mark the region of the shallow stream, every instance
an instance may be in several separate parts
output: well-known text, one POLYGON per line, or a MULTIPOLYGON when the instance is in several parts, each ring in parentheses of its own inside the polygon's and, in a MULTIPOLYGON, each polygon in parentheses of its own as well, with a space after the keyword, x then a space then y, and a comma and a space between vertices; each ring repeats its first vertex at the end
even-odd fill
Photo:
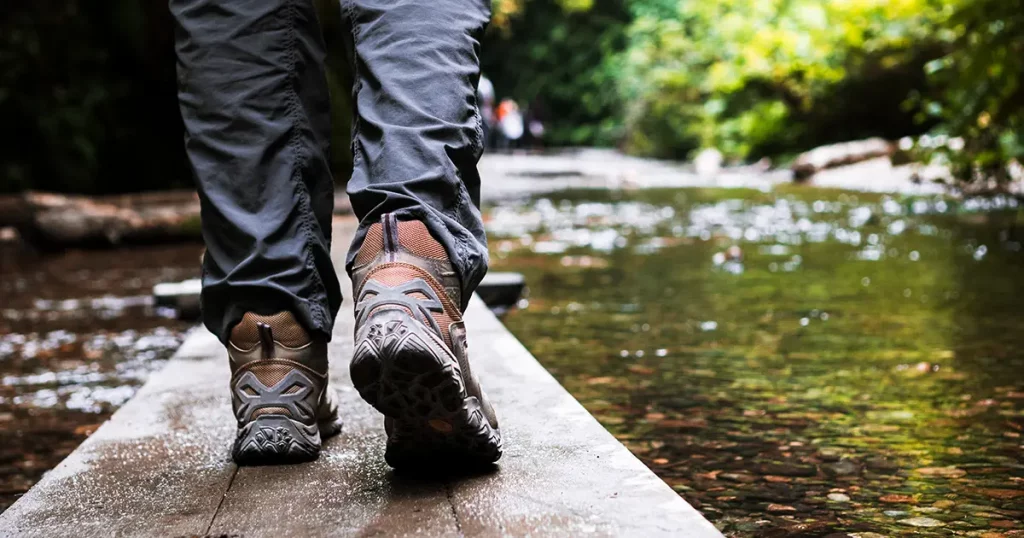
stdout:
POLYGON ((881 536, 1017 536, 1024 528, 1024 439, 1024 260, 1021 209, 1010 199, 956 201, 939 197, 902 197, 780 186, 771 191, 710 189, 564 192, 501 205, 488 212, 493 268, 526 273, 530 296, 504 320, 537 358, 608 428, 640 458, 729 536, 822 536, 849 533, 865 538, 881 536))

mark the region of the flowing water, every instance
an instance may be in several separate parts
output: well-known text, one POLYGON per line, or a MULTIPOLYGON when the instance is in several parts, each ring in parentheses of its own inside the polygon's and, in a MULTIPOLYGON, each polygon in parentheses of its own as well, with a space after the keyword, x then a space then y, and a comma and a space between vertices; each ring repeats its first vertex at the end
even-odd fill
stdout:
POLYGON ((1011 199, 956 201, 938 197, 908 198, 781 186, 772 191, 709 189, 567 192, 500 204, 487 211, 493 269, 524 272, 531 293, 504 321, 544 365, 623 443, 729 536, 1024 536, 1024 439, 1024 265, 1022 211, 1011 199))
POLYGON ((200 246, 192 244, 99 251, 69 251, 58 253, 33 253, 15 245, 0 245, 0 404, 0 429, 5 441, 0 447, 0 511, 10 505, 48 470, 56 465, 138 389, 150 373, 159 368, 180 345, 190 323, 177 321, 173 312, 152 306, 151 291, 156 283, 197 277, 200 246))

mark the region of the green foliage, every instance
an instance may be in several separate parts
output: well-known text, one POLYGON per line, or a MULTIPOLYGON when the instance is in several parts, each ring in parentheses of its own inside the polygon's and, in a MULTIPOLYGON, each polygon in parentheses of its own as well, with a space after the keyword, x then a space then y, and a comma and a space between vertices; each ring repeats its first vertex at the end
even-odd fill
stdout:
POLYGON ((1005 183, 1011 179, 1013 163, 1024 163, 1024 58, 1024 0, 972 0, 961 2, 942 35, 947 43, 948 54, 925 65, 933 85, 940 90, 932 95, 925 108, 928 114, 942 122, 937 132, 963 140, 963 144, 943 144, 931 155, 949 163, 955 177, 967 181, 1005 183))
POLYGON ((718 2, 635 0, 632 5, 636 17, 630 29, 620 88, 629 105, 627 116, 627 147, 640 154, 680 157, 700 146, 716 147, 728 156, 742 158, 787 151, 847 137, 913 130, 912 117, 899 106, 908 91, 923 84, 920 67, 935 54, 932 32, 950 10, 930 0, 848 0, 833 2, 810 0, 726 0, 718 2), (887 95, 871 90, 884 84, 887 95), (648 136, 652 129, 662 136, 648 136))
POLYGON ((680 158, 700 147, 716 147, 731 158, 749 158, 788 153, 830 142, 873 136, 892 138, 930 131, 941 139, 963 141, 928 151, 950 165, 954 176, 964 180, 1006 183, 1024 156, 1024 0, 847 0, 832 2, 809 0, 727 0, 713 3, 669 0, 634 0, 630 5, 635 18, 628 31, 629 45, 623 56, 624 71, 616 77, 626 107, 626 149, 638 154, 680 158))

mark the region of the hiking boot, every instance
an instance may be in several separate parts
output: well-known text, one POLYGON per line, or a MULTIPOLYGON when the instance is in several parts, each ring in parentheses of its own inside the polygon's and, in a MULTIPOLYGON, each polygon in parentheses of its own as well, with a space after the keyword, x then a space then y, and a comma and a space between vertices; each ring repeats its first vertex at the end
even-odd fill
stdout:
POLYGON ((388 438, 385 459, 392 467, 401 468, 424 463, 491 464, 501 456, 501 441, 496 417, 470 368, 465 327, 462 319, 460 282, 442 245, 432 237, 424 224, 418 221, 398 221, 393 214, 384 214, 381 222, 372 225, 356 258, 353 273, 355 308, 355 348, 350 370, 354 385, 364 399, 385 415, 385 427, 388 438))
POLYGON ((288 311, 268 316, 246 313, 230 334, 228 350, 232 375, 230 383, 233 409, 239 427, 232 454, 237 464, 270 464, 309 461, 318 458, 322 439, 338 433, 342 426, 334 391, 328 387, 327 343, 324 339, 312 338, 288 311))

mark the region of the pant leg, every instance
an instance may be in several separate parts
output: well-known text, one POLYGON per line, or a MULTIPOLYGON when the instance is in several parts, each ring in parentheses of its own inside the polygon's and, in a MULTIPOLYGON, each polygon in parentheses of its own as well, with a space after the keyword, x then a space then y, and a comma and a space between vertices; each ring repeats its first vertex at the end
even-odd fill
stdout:
POLYGON ((330 241, 333 204, 333 184, 328 164, 329 136, 329 100, 324 68, 324 44, 311 0, 169 0, 175 18, 180 107, 185 127, 185 148, 197 180, 201 203, 203 235, 207 248, 204 263, 202 300, 204 323, 225 342, 231 327, 249 310, 264 314, 290 309, 309 330, 329 336, 341 299, 340 287, 330 259, 330 241))
POLYGON ((367 228, 387 212, 397 213, 400 219, 421 219, 446 249, 461 280, 463 302, 467 302, 486 271, 488 262, 486 238, 479 210, 480 179, 476 166, 483 149, 482 122, 476 102, 476 88, 479 78, 479 39, 490 17, 489 0, 342 0, 344 13, 351 30, 355 85, 354 98, 355 108, 353 134, 354 170, 347 189, 355 212, 362 222, 346 261, 350 271, 367 228))

